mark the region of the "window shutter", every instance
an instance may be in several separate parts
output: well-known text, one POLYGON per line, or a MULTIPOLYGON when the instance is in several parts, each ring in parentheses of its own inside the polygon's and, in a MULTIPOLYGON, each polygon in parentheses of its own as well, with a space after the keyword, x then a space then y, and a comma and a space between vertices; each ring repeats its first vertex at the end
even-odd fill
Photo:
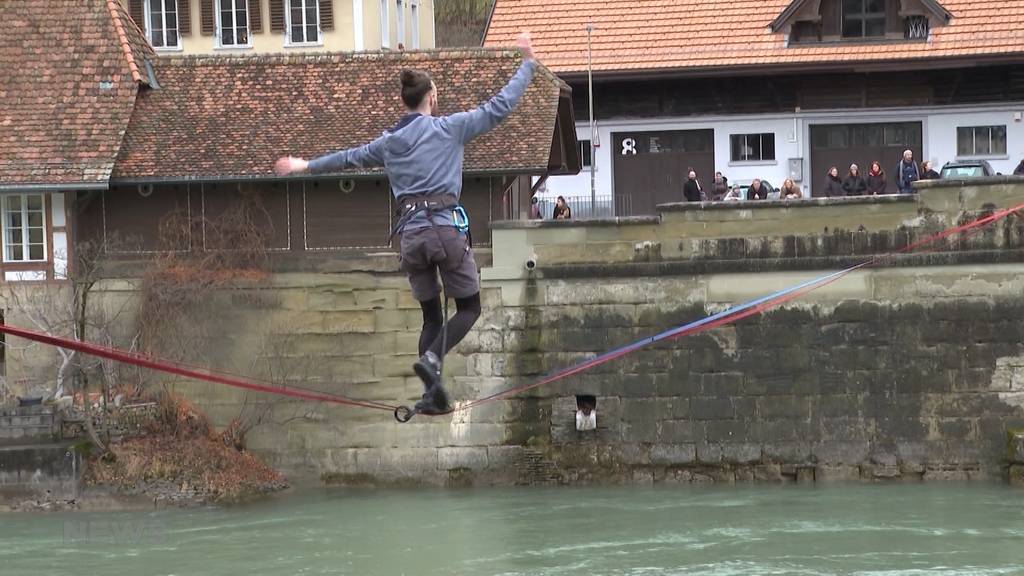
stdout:
POLYGON ((250 31, 253 33, 262 33, 262 14, 261 10, 262 0, 248 0, 249 19, 250 31))
POLYGON ((270 30, 273 32, 285 32, 285 0, 270 0, 270 30))
POLYGON ((334 25, 333 10, 333 0, 319 0, 319 12, 320 26, 321 30, 333 30, 334 25))
POLYGON ((214 9, 214 0, 200 0, 201 16, 201 35, 211 36, 216 34, 216 23, 214 9))
POLYGON ((144 11, 143 0, 129 0, 128 6, 130 15, 140 29, 145 30, 146 26, 144 20, 144 11))
POLYGON ((179 33, 183 36, 187 36, 191 35, 191 5, 190 0, 177 0, 179 33))

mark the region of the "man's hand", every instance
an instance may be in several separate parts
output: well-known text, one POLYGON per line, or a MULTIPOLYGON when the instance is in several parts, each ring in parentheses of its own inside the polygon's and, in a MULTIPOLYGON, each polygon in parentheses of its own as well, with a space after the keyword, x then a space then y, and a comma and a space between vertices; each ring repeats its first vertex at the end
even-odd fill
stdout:
POLYGON ((305 172, 308 168, 308 162, 301 158, 287 156, 289 157, 283 157, 277 160, 274 166, 274 170, 278 175, 283 176, 298 172, 305 172))
POLYGON ((534 59, 530 33, 527 31, 523 31, 517 36, 516 43, 517 46, 522 52, 524 59, 529 60, 534 59))

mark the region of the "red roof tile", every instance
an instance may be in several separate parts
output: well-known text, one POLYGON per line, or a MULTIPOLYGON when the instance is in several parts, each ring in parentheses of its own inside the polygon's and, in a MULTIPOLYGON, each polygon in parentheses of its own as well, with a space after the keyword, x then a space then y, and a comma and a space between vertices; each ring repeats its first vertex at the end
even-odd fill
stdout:
POLYGON ((142 58, 151 53, 146 45, 138 43, 138 30, 118 7, 111 7, 108 0, 1 0, 0 21, 5 24, 0 39, 0 186, 9 187, 29 184, 56 185, 95 184, 107 181, 130 116, 139 82, 144 79, 142 58))
MULTIPOLYGON (((399 96, 399 72, 408 66, 431 71, 439 88, 443 114, 473 108, 495 94, 513 74, 519 63, 518 53, 477 49, 473 50, 338 54, 160 57, 155 60, 155 73, 160 89, 142 90, 112 178, 126 180, 173 178, 205 179, 271 176, 272 162, 283 153, 309 157, 365 143, 395 124, 404 111, 399 96)), ((547 169, 561 83, 550 71, 540 68, 518 109, 496 130, 472 142, 466 149, 465 170, 475 172, 491 170, 541 172, 547 169)))
POLYGON ((518 31, 531 30, 538 58, 557 74, 586 72, 587 68, 587 24, 593 24, 592 45, 593 71, 602 72, 840 62, 869 62, 971 56, 1024 55, 1024 0, 944 0, 941 5, 954 16, 948 24, 933 28, 928 42, 836 43, 786 46, 784 33, 773 33, 768 25, 790 4, 790 0, 497 0, 485 39, 485 46, 511 46, 518 31))

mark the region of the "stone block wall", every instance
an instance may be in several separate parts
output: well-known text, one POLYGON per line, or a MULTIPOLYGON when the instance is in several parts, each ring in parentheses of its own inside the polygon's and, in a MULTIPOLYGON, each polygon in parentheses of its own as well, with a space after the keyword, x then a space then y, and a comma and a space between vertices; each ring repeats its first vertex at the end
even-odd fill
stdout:
MULTIPOLYGON (((1018 319, 1024 311, 1024 300, 1017 295, 929 299, 906 293, 880 298, 811 298, 707 333, 670 341, 536 392, 530 402, 538 405, 539 425, 551 425, 540 434, 550 458, 568 481, 725 481, 797 479, 823 481, 883 478, 918 479, 1000 477, 1005 473, 1006 431, 1024 426, 1024 329, 1018 319), (575 394, 594 394, 597 398, 597 431, 575 431, 575 394)), ((674 292, 668 280, 647 279, 628 283, 606 283, 599 288, 577 280, 547 284, 543 319, 505 336, 530 342, 518 353, 530 359, 518 363, 523 379, 571 360, 625 344, 715 312, 720 305, 703 303, 671 305, 693 293, 684 289, 679 297, 651 302, 650 295, 674 292)), ((868 281, 884 294, 884 272, 868 281)), ((737 275, 735 282, 755 282, 757 277, 737 275)))
MULTIPOLYGON (((200 382, 170 381, 167 386, 195 401, 219 427, 239 417, 254 423, 246 444, 284 472, 346 484, 427 484, 446 485, 581 482, 827 481, 849 479, 947 479, 1003 476, 1008 470, 1007 433, 1024 427, 1024 220, 1012 217, 986 233, 945 242, 927 254, 897 258, 855 273, 771 312, 702 334, 659 344, 558 383, 442 417, 418 417, 401 425, 387 412, 271 396, 200 382), (574 425, 575 394, 596 395, 598 430, 578 433, 574 425)), ((575 362, 904 245, 948 225, 966 221, 1024 198, 1017 186, 999 182, 995 189, 958 188, 907 198, 849 201, 836 205, 814 201, 802 205, 668 210, 663 218, 619 222, 504 225, 494 230, 494 263, 482 269, 484 313, 475 329, 445 362, 450 396, 464 402, 520 385, 575 362), (745 233, 752 219, 776 222, 770 234, 745 233), (522 262, 537 253, 541 265, 527 273, 522 262)), ((199 353, 186 361, 286 385, 388 403, 412 404, 422 391, 412 369, 421 317, 391 254, 340 262, 310 259, 291 258, 267 280, 212 293, 199 312, 199 353)), ((111 279, 100 287, 105 299, 118 303, 137 297, 134 283, 111 279)))

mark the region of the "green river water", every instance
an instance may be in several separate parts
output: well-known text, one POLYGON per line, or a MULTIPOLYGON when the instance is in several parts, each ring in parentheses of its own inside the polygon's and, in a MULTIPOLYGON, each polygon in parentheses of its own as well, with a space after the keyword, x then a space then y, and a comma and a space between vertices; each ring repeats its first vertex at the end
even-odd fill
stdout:
POLYGON ((233 508, 105 513, 0 513, 0 576, 292 575, 415 576, 444 575, 766 575, 770 574, 947 575, 1024 574, 1024 492, 1004 485, 865 485, 822 487, 683 487, 541 488, 413 491, 318 489, 233 508))

